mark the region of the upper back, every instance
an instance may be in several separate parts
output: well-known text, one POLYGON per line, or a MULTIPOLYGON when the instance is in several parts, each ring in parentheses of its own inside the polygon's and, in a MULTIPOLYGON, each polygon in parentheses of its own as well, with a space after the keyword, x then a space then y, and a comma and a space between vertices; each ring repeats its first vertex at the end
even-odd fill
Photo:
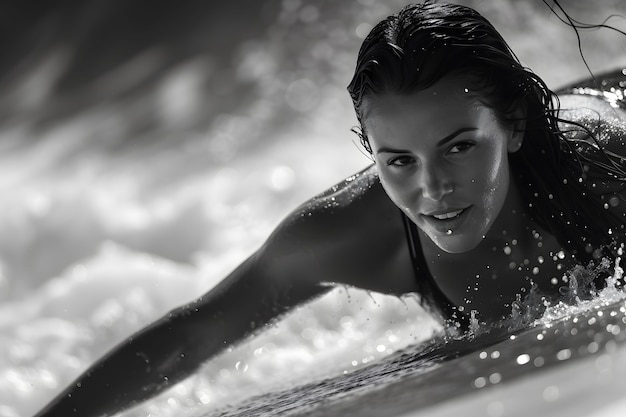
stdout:
POLYGON ((272 259, 276 271, 281 274, 290 274, 301 279, 349 285, 383 293, 399 295, 415 290, 415 283, 400 211, 388 198, 381 185, 374 167, 371 166, 334 186, 300 206, 284 219, 262 248, 263 257, 268 260, 272 259), (292 266, 287 259, 299 259, 292 266))

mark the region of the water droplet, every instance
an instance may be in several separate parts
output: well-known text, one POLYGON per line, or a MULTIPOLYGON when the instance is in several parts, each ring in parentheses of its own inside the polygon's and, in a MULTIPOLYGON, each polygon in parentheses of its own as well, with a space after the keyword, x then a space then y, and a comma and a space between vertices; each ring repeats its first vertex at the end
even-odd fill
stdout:
POLYGON ((496 372, 496 373, 491 374, 489 377, 489 382, 493 384, 499 384, 497 383, 501 382, 502 378, 501 374, 496 372))
POLYGON ((614 325, 611 324, 607 325, 607 332, 613 334, 611 335, 617 336, 621 331, 621 329, 618 325, 614 325))
POLYGON ((516 361, 518 365, 524 365, 530 362, 530 355, 526 354, 522 354, 517 357, 516 361))
POLYGON ((474 386, 477 388, 482 388, 486 386, 487 382, 487 380, 483 377, 479 377, 474 380, 474 386))
POLYGON ((450 229, 448 229, 446 233, 448 235, 450 235, 454 232, 450 229))
POLYGON ((288 190, 294 186, 295 180, 295 175, 294 170, 287 166, 276 166, 272 171, 270 177, 270 184, 273 189, 280 192, 288 190))
POLYGON ((246 372, 248 369, 248 365, 245 363, 241 361, 237 361, 235 365, 235 369, 238 371, 242 372, 246 372))
POLYGON ((365 39, 365 38, 370 31, 371 31, 372 27, 369 23, 361 23, 356 27, 355 31, 356 35, 361 39, 365 39))
POLYGON ((571 351, 568 349, 562 349, 564 350, 560 350, 557 354, 557 359, 561 361, 570 359, 571 357, 571 351))
POLYGON ((543 393, 543 397, 546 402, 550 402, 558 400, 560 393, 558 387, 554 386, 549 386, 544 389, 543 393))

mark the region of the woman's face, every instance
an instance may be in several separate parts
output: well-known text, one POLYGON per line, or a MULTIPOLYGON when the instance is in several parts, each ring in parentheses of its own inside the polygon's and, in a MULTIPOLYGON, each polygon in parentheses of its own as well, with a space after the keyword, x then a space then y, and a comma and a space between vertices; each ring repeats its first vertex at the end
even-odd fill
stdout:
POLYGON ((431 87, 416 93, 404 95, 392 94, 366 99, 363 118, 364 126, 369 138, 381 182, 392 201, 441 249, 450 253, 462 253, 475 248, 487 234, 503 207, 509 188, 509 174, 508 153, 518 150, 521 145, 522 134, 500 120, 490 108, 479 102, 469 88, 470 82, 462 76, 443 79, 431 87))

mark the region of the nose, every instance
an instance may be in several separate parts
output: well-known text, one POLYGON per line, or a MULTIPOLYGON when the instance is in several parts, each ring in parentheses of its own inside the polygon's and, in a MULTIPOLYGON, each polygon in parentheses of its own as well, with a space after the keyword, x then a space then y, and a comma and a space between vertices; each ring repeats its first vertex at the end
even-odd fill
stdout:
POLYGON ((422 165, 421 186, 421 192, 423 197, 434 201, 440 201, 445 196, 453 191, 453 184, 448 175, 447 176, 444 170, 436 164, 422 165))

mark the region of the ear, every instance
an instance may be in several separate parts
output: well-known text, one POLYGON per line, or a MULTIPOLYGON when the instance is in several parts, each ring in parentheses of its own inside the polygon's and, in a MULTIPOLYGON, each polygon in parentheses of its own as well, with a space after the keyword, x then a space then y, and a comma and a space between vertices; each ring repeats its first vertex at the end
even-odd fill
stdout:
POLYGON ((507 149, 510 154, 519 151, 522 145, 526 127, 527 117, 526 105, 524 103, 518 105, 509 115, 511 133, 508 139, 507 149))

